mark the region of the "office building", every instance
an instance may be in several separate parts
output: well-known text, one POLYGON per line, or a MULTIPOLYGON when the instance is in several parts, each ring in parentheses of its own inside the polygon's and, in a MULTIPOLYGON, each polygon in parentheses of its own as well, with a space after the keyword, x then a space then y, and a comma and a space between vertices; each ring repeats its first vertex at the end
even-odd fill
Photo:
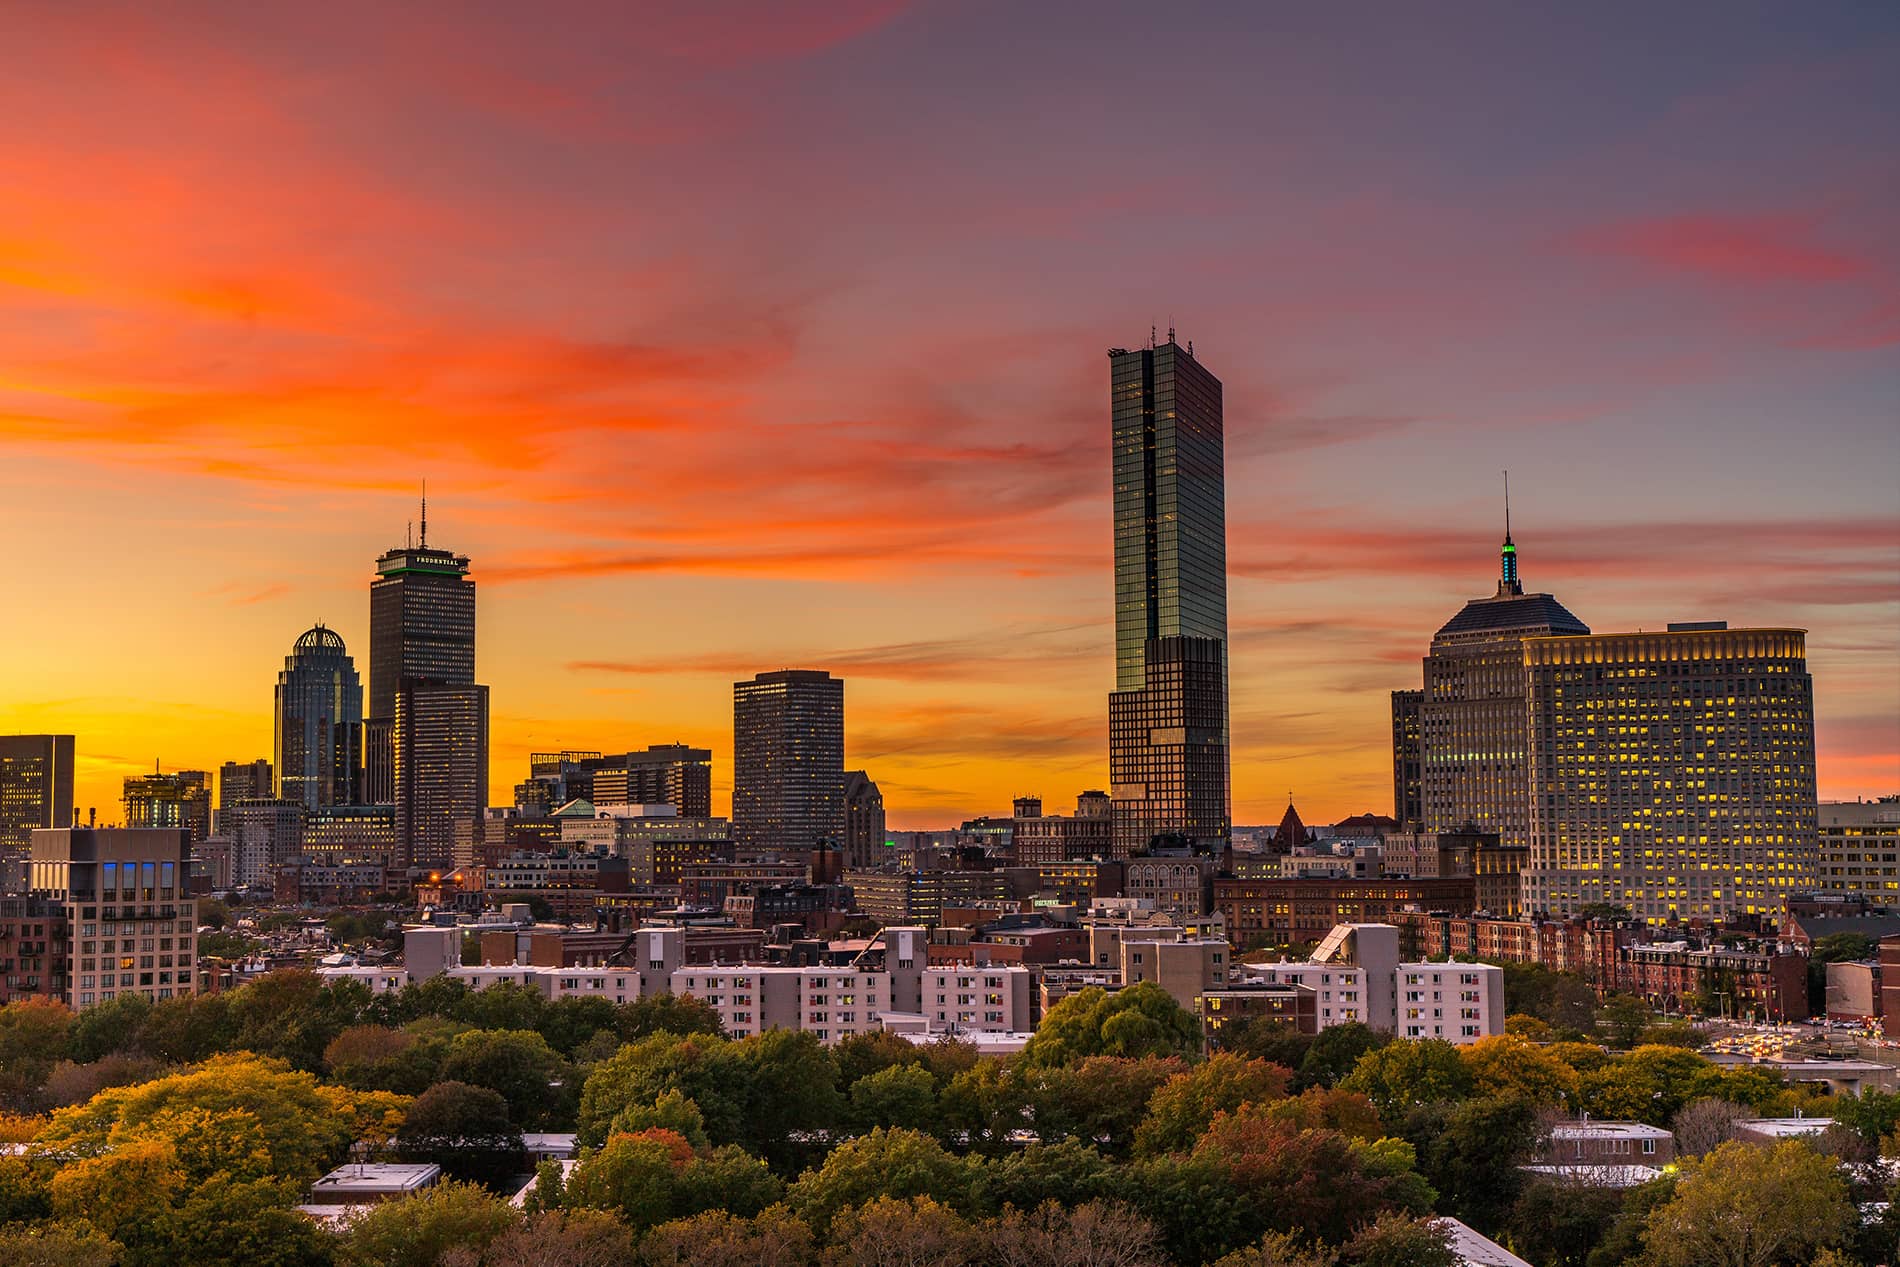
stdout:
POLYGON ((1400 826, 1414 829, 1423 822, 1422 747, 1422 709, 1424 694, 1423 690, 1400 690, 1391 692, 1391 714, 1394 796, 1394 817, 1400 826))
POLYGON ((395 740, 394 794, 396 839, 406 865, 441 868, 455 864, 459 851, 472 852, 470 834, 479 828, 487 806, 489 698, 487 686, 410 681, 396 692, 392 734, 395 740))
POLYGON ((1430 832, 1471 827, 1497 833, 1506 846, 1526 846, 1530 835, 1530 785, 1524 643, 1529 638, 1589 634, 1589 629, 1548 593, 1525 593, 1520 579, 1517 554, 1508 528, 1508 510, 1500 578, 1494 595, 1471 601, 1435 634, 1426 660, 1419 723, 1421 738, 1421 825, 1430 832))
MULTIPOLYGON (((475 583, 468 578, 469 557, 427 546, 426 502, 419 546, 391 549, 377 559, 377 574, 371 585, 370 664, 365 730, 366 802, 395 802, 397 751, 403 740, 396 734, 398 693, 406 682, 425 682, 454 687, 471 687, 475 681, 475 583)), ((486 733, 477 742, 486 750, 486 733)))
POLYGON ((303 824, 302 845, 305 857, 333 864, 348 862, 376 862, 387 865, 399 865, 394 804, 329 806, 306 811, 303 824))
POLYGON ((124 779, 124 804, 127 827, 141 829, 184 829, 192 843, 210 836, 212 791, 207 771, 185 770, 170 774, 160 772, 124 779))
POLYGON ((734 683, 734 775, 732 838, 741 860, 767 853, 807 854, 819 841, 841 842, 844 834, 844 681, 821 670, 786 670, 759 674, 752 680, 734 683))
POLYGON ((246 799, 219 811, 220 835, 231 842, 231 868, 229 883, 240 886, 267 886, 271 884, 273 868, 301 857, 304 849, 303 831, 306 808, 300 801, 265 796, 246 799))
POLYGON ((1153 639, 1146 646, 1143 659, 1145 686, 1111 693, 1109 721, 1113 857, 1126 858, 1141 852, 1157 837, 1174 836, 1217 849, 1228 841, 1228 751, 1225 739, 1226 674, 1221 640, 1183 636, 1153 639))
POLYGON ((32 832, 37 829, 73 825, 73 787, 74 737, 70 735, 0 735, 0 889, 13 890, 23 882, 26 862, 31 850, 32 832))
POLYGON ((887 849, 885 806, 880 789, 864 770, 846 772, 844 793, 845 825, 843 840, 844 866, 854 869, 871 869, 881 864, 891 851, 887 849))
POLYGON ((1791 629, 1729 629, 1719 621, 1671 625, 1663 632, 1529 639, 1522 649, 1528 704, 1530 858, 1525 874, 1524 905, 1535 912, 1566 916, 1600 904, 1619 906, 1650 923, 1776 914, 1787 896, 1814 887, 1818 860, 1812 683, 1806 667, 1804 632, 1791 629))
POLYGON ((197 905, 189 890, 190 840, 186 828, 57 828, 36 831, 32 843, 30 895, 61 905, 69 938, 67 1003, 77 1009, 132 993, 156 1000, 195 992, 197 905))
POLYGON ((1385 836, 1381 853, 1382 870, 1385 876, 1424 879, 1447 877, 1473 877, 1477 910, 1502 919, 1515 919, 1521 911, 1522 874, 1530 853, 1528 847, 1504 847, 1496 834, 1467 830, 1452 832, 1395 832, 1385 836))
POLYGON ((358 673, 341 636, 320 624, 299 636, 279 675, 275 695, 274 750, 277 784, 275 790, 258 790, 252 797, 275 795, 311 808, 359 804, 362 777, 363 691, 358 673))
POLYGON ((1874 801, 1822 802, 1818 808, 1819 863, 1816 892, 1829 896, 1863 900, 1869 905, 1900 908, 1900 796, 1887 796, 1874 801))
POLYGON ((710 818, 711 792, 711 750, 679 744, 653 745, 644 750, 604 756, 598 752, 571 750, 531 754, 529 778, 516 788, 516 804, 522 811, 545 813, 577 799, 597 805, 671 805, 681 818, 710 818))
POLYGON ((1356 1021, 1395 1037, 1414 1040, 1438 1039, 1463 1046, 1504 1032, 1503 970, 1488 964, 1403 962, 1398 928, 1382 923, 1341 923, 1330 930, 1306 962, 1246 964, 1235 975, 1271 985, 1299 985, 1315 991, 1319 1028, 1356 1021))
POLYGON ((246 762, 224 762, 219 769, 217 788, 217 808, 220 812, 243 800, 274 796, 272 761, 259 758, 246 762))
POLYGON ((1110 757, 1115 847, 1121 857, 1139 851, 1154 834, 1177 834, 1225 842, 1229 828, 1223 412, 1221 383, 1175 341, 1172 330, 1166 343, 1138 350, 1110 350, 1116 626, 1116 689, 1110 700, 1110 757))
POLYGON ((1111 857, 1114 849, 1111 802, 1107 793, 1092 789, 1078 795, 1074 815, 1044 814, 1041 798, 1026 797, 1015 800, 1012 837, 1014 858, 1018 865, 1035 865, 1111 857))

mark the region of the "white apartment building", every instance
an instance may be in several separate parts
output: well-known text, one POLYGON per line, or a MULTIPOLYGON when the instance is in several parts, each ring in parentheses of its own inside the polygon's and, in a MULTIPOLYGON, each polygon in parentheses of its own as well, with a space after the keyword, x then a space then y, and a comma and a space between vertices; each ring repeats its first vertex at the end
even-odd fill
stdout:
POLYGON ((1399 961, 1397 928, 1382 924, 1343 924, 1335 926, 1307 962, 1250 964, 1243 969, 1264 984, 1302 984, 1315 992, 1319 1027, 1358 1021, 1403 1039, 1443 1039, 1459 1045, 1504 1032, 1503 970, 1493 965, 1465 963, 1407 963, 1399 961))

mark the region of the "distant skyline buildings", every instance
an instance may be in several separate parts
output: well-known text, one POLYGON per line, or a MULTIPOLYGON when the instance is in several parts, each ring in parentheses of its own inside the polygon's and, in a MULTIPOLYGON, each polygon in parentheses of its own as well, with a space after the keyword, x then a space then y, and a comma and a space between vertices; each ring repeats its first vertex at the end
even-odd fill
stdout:
POLYGON ((16 884, 23 880, 34 829, 73 825, 75 737, 69 734, 0 735, 0 884, 16 884))
POLYGON ((170 773, 156 772, 125 778, 123 801, 126 828, 138 829, 184 829, 190 843, 198 843, 211 835, 213 790, 209 773, 202 770, 183 770, 170 773))
POLYGON ((277 796, 311 808, 358 803, 362 783, 363 689, 360 677, 341 635, 320 623, 298 637, 280 672, 275 690, 273 754, 277 796))
POLYGON ((1223 385, 1168 330, 1167 342, 1133 350, 1118 348, 1109 352, 1111 399, 1116 685, 1109 702, 1109 768, 1115 853, 1127 857, 1159 834, 1180 834, 1211 845, 1226 842, 1230 821, 1223 385))
POLYGON ((739 855, 777 850, 802 856, 823 840, 841 846, 845 832, 844 777, 844 681, 823 670, 785 670, 762 673, 733 685, 733 789, 731 823, 732 838, 739 855))
POLYGON ((376 574, 370 585, 370 667, 365 713, 366 802, 390 802, 396 798, 395 754, 399 741, 394 732, 398 693, 407 682, 424 682, 447 686, 469 686, 475 684, 476 642, 475 582, 468 577, 470 558, 428 545, 425 503, 419 544, 390 549, 376 559, 376 574))

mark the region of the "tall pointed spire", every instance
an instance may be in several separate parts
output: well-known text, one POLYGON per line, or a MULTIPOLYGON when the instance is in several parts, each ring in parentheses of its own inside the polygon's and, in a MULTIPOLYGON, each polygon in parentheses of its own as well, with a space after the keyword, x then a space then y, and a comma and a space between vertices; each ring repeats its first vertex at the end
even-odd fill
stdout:
MULTIPOLYGON (((426 548, 427 536, 426 478, 421 482, 420 546, 426 548)), ((1507 525, 1507 542, 1508 540, 1508 523, 1507 525)))
POLYGON ((1498 591, 1500 597, 1508 595, 1521 595, 1523 591, 1519 576, 1516 550, 1511 536, 1508 475, 1508 470, 1503 472, 1504 486, 1505 532, 1501 553, 1501 574, 1498 591))

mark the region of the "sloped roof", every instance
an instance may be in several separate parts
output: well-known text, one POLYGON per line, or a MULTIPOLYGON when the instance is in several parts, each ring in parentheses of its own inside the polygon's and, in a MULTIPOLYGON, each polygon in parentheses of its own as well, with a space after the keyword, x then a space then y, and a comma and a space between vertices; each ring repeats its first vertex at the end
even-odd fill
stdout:
POLYGON ((1588 635, 1590 629, 1550 594, 1541 593, 1473 599, 1437 632, 1436 638, 1489 632, 1533 634, 1588 635))

